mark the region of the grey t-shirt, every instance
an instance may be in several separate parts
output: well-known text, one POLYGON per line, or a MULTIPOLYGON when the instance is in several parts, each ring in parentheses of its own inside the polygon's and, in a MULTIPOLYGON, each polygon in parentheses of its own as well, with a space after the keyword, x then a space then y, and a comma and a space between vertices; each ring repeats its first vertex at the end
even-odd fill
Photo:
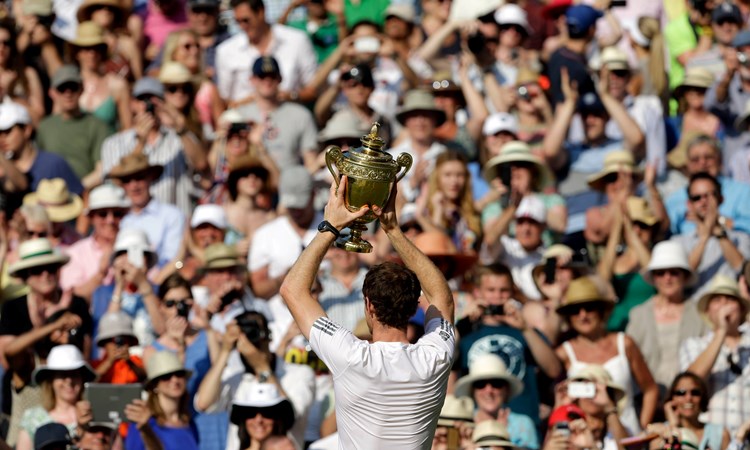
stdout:
POLYGON ((263 143, 269 153, 276 163, 280 170, 303 163, 302 154, 307 151, 318 151, 317 130, 312 114, 303 106, 290 102, 285 102, 267 115, 259 109, 256 103, 243 106, 236 110, 249 121, 255 122, 255 126, 263 126, 265 130, 263 136, 263 143))

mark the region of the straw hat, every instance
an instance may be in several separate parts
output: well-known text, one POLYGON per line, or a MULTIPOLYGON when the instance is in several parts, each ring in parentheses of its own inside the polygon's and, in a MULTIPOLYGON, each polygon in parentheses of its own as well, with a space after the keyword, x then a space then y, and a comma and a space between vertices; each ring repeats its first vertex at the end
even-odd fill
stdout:
POLYGON ((481 448, 495 446, 517 448, 510 440, 509 434, 505 426, 494 420, 486 420, 477 424, 472 435, 472 442, 481 448))
POLYGON ((126 12, 125 10, 118 0, 85 0, 78 9, 77 16, 78 23, 82 23, 90 20, 94 10, 98 7, 107 6, 112 8, 115 13, 115 18, 114 22, 120 25, 126 12))
POLYGON ((126 313, 119 311, 114 312, 110 312, 103 315, 99 323, 99 332, 96 341, 97 346, 102 346, 105 341, 120 336, 126 336, 134 339, 137 344, 138 340, 133 331, 133 326, 132 319, 126 313))
POLYGON ((445 398, 439 417, 437 425, 440 426, 451 427, 455 426, 457 422, 473 422, 474 410, 474 403, 473 399, 467 396, 461 397, 457 397, 448 393, 445 398))
POLYGON ((414 89, 407 92, 404 99, 403 104, 396 115, 397 120, 403 125, 407 116, 413 112, 425 112, 431 114, 435 119, 437 128, 445 122, 446 118, 445 112, 437 108, 435 104, 435 100, 433 94, 424 90, 418 89, 414 89))
POLYGON ((688 149, 698 138, 707 139, 713 139, 709 136, 701 131, 690 130, 682 134, 678 143, 667 155, 667 161, 671 167, 678 169, 685 167, 688 161, 688 149))
POLYGON ((618 411, 623 411, 627 405, 627 400, 626 393, 622 387, 614 382, 610 373, 602 366, 598 364, 594 364, 584 363, 575 370, 568 376, 568 380, 576 381, 581 380, 604 384, 607 388, 608 392, 612 397, 618 411))
POLYGON ((603 169, 599 172, 588 177, 587 181, 589 186, 594 190, 603 191, 605 187, 604 178, 608 175, 622 171, 633 174, 634 180, 637 185, 643 178, 643 171, 635 165, 635 161, 631 152, 624 150, 618 150, 609 153, 605 156, 603 169))
POLYGON ((151 356, 146 362, 146 375, 147 373, 146 388, 148 389, 152 388, 158 378, 171 374, 178 373, 184 373, 186 378, 191 378, 193 371, 186 370, 175 353, 168 351, 158 351, 151 356))
POLYGON ((537 171, 537 175, 534 179, 536 191, 540 191, 544 188, 549 185, 553 178, 552 173, 545 163, 532 153, 530 147, 525 143, 521 141, 511 141, 502 146, 499 154, 488 161, 485 166, 483 173, 484 179, 490 182, 498 177, 502 170, 503 166, 515 163, 529 163, 534 165, 537 171))
POLYGON ((279 393, 276 385, 269 383, 255 383, 251 384, 241 384, 236 393, 233 402, 230 417, 231 422, 238 425, 244 424, 245 419, 255 417, 258 412, 262 412, 265 417, 271 417, 282 422, 285 429, 290 429, 293 425, 295 421, 295 414, 291 402, 279 393))
POLYGON ((145 172, 154 180, 159 178, 163 172, 164 167, 161 165, 151 165, 146 155, 142 153, 132 153, 125 156, 119 161, 118 165, 112 168, 109 174, 109 178, 118 179, 145 172))
POLYGON ((363 126, 362 121, 357 117, 355 113, 350 110, 342 110, 335 113, 328 121, 325 127, 318 133, 318 141, 323 144, 327 144, 331 141, 341 139, 359 139, 364 135, 368 134, 369 130, 363 126))
POLYGON ((627 54, 619 48, 614 46, 610 46, 603 49, 600 54, 597 61, 590 61, 591 69, 598 70, 605 67, 610 70, 630 70, 627 54))
POLYGON ((221 243, 216 243, 207 247, 204 252, 204 264, 201 270, 222 269, 236 267, 244 267, 244 265, 240 262, 238 254, 234 247, 221 243))
POLYGON ((556 312, 561 315, 570 315, 575 307, 585 304, 598 304, 606 311, 611 310, 615 303, 613 299, 609 298, 605 295, 591 276, 582 276, 571 281, 565 293, 565 297, 561 304, 556 308, 556 312))
POLYGON ((87 213, 101 209, 129 209, 131 204, 124 191, 121 187, 109 183, 98 186, 89 192, 87 213))
POLYGON ((527 67, 521 67, 518 71, 516 78, 515 85, 520 86, 535 83, 539 84, 539 79, 540 75, 538 72, 531 69, 527 67))
POLYGON ((714 76, 708 69, 700 67, 687 68, 683 82, 674 89, 674 96, 678 98, 681 96, 686 88, 696 88, 707 89, 711 87, 715 80, 714 76))
POLYGON ((106 41, 104 39, 104 31, 99 25, 92 21, 86 21, 79 24, 76 30, 76 36, 73 40, 69 41, 70 44, 79 47, 92 47, 102 45, 106 45, 106 41))
POLYGON ((686 282, 687 286, 694 284, 697 279, 697 276, 689 265, 687 253, 680 243, 670 240, 657 243, 652 250, 652 255, 648 266, 641 271, 642 276, 646 282, 653 285, 653 280, 652 271, 657 270, 675 268, 681 269, 685 271, 689 274, 686 282))
POLYGON ((442 269, 448 279, 462 275, 472 268, 477 261, 478 257, 476 254, 471 254, 459 253, 455 245, 448 235, 440 231, 427 231, 421 233, 414 238, 413 244, 433 262, 437 267, 442 269))
POLYGON ((163 64, 159 72, 158 80, 163 84, 183 84, 191 82, 193 77, 188 68, 178 62, 170 61, 163 64))
POLYGON ((55 178, 51 179, 44 179, 40 181, 35 192, 30 193, 24 196, 23 205, 40 205, 44 207, 50 221, 58 223, 67 222, 76 218, 80 215, 83 210, 83 200, 77 195, 69 192, 68 187, 64 179, 60 178, 55 178))
POLYGON ((641 197, 632 196, 627 198, 626 203, 626 208, 630 219, 634 222, 640 222, 645 224, 648 226, 653 226, 659 222, 659 220, 652 212, 647 200, 641 197))
POLYGON ((89 364, 85 361, 81 352, 78 348, 73 345, 60 345, 52 348, 49 354, 45 365, 40 366, 34 370, 32 378, 38 386, 44 381, 56 372, 65 372, 80 371, 85 383, 96 379, 96 374, 89 364))
POLYGON ((523 391, 524 385, 522 381, 508 371, 507 367, 503 360, 498 356, 491 353, 487 353, 477 357, 469 364, 469 374, 458 379, 454 391, 454 395, 459 396, 472 396, 472 385, 475 381, 484 380, 502 380, 508 383, 509 387, 509 399, 518 395, 523 391))
POLYGON ((67 255, 59 254, 54 248, 49 240, 45 238, 29 239, 22 243, 19 248, 19 259, 7 269, 10 276, 16 276, 21 272, 30 268, 49 265, 65 265, 70 259, 67 255))
POLYGON ((697 306, 698 311, 705 315, 710 301, 714 296, 721 295, 728 296, 736 299, 747 314, 750 309, 750 301, 742 297, 742 296, 739 290, 739 286, 736 280, 725 275, 717 274, 711 280, 707 291, 702 295, 698 301, 697 306))

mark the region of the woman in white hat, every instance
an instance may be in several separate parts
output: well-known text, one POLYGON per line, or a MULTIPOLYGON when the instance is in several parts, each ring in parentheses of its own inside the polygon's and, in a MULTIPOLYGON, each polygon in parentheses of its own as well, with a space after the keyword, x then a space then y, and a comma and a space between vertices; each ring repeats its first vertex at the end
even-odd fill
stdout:
POLYGON ((73 433, 77 426, 76 403, 82 399, 84 383, 93 381, 96 377, 94 371, 84 359, 80 351, 74 345, 62 345, 53 348, 48 357, 45 365, 40 366, 34 371, 33 378, 36 383, 41 386, 42 398, 42 405, 29 409, 25 412, 21 422, 21 429, 16 447, 17 450, 29 450, 33 449, 34 434, 41 425, 51 422, 56 422, 65 425, 73 433))
POLYGON ((683 82, 674 89, 674 96, 678 102, 678 114, 675 118, 681 134, 685 134, 689 132, 699 132, 715 138, 719 137, 722 128, 720 119, 705 108, 704 101, 708 88, 714 84, 714 76, 708 69, 700 67, 687 68, 683 82))
POLYGON ((125 446, 127 450, 158 448, 166 450, 198 450, 198 434, 191 421, 189 406, 190 397, 187 391, 187 381, 193 373, 186 370, 176 355, 170 352, 162 351, 154 354, 146 363, 147 380, 145 386, 148 396, 146 401, 138 399, 126 406, 125 413, 129 423, 125 446))
POLYGON ((658 389, 638 347, 632 339, 623 333, 611 333, 606 330, 607 318, 615 302, 606 295, 600 280, 593 277, 586 276, 573 280, 569 285, 562 302, 557 308, 557 312, 570 326, 573 336, 556 349, 556 353, 567 369, 569 376, 581 371, 588 365, 600 365, 604 367, 617 385, 621 386, 632 400, 637 384, 643 395, 643 403, 639 418, 631 400, 623 405, 618 414, 622 423, 631 433, 636 433, 652 421, 658 402, 658 389))
POLYGON ((657 292, 646 302, 633 308, 630 312, 630 317, 626 332, 636 343, 640 349, 656 382, 662 390, 669 386, 679 369, 678 355, 681 342, 691 337, 703 336, 708 330, 707 324, 700 317, 694 303, 687 301, 686 289, 695 281, 696 277, 689 264, 686 251, 679 243, 670 240, 658 243, 653 247, 651 259, 647 267, 641 271, 644 280, 654 286, 657 292))
POLYGON ((230 415, 230 421, 238 427, 238 435, 240 443, 239 450, 260 450, 267 439, 275 435, 285 435, 291 428, 295 421, 294 410, 290 401, 280 394, 276 385, 268 383, 257 383, 246 386, 235 394, 230 415))

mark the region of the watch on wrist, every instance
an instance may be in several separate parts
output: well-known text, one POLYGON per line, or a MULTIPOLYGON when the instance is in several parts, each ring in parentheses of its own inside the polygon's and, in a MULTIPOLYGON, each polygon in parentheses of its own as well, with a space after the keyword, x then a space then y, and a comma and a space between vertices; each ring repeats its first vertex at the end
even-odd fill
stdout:
POLYGON ((318 231, 322 233, 323 232, 331 232, 336 238, 340 238, 340 234, 339 230, 326 220, 323 220, 318 226, 318 231))
POLYGON ((268 381, 271 377, 272 373, 269 369, 258 374, 258 380, 260 383, 264 383, 268 381))

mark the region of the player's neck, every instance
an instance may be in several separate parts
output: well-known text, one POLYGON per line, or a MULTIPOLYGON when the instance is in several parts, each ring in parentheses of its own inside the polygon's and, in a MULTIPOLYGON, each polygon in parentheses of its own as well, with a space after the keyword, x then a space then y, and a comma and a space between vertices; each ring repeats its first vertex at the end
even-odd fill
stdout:
POLYGON ((385 326, 375 321, 374 320, 372 334, 372 342, 398 342, 406 344, 410 344, 407 338, 406 330, 399 329, 385 326))

